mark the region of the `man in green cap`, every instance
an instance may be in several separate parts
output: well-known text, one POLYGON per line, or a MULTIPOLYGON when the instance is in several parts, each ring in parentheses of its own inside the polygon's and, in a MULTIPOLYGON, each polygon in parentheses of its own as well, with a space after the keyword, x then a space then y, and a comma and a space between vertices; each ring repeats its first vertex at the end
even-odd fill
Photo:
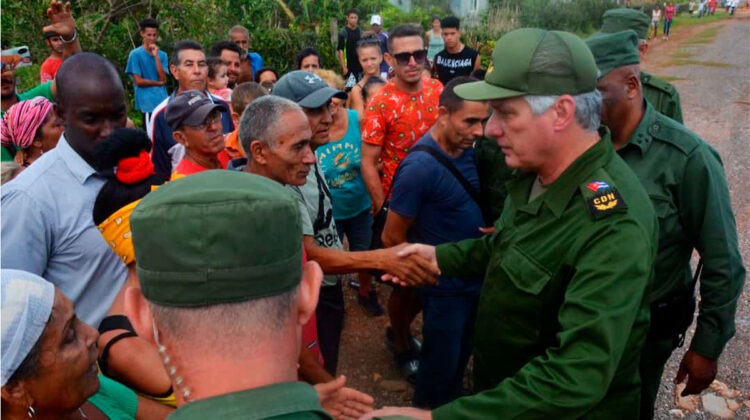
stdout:
POLYGON ((401 253, 416 252, 436 262, 444 276, 484 276, 476 320, 474 362, 475 395, 461 398, 426 413, 412 410, 401 413, 422 418, 637 418, 639 393, 638 357, 648 329, 649 288, 656 249, 657 226, 654 211, 640 182, 615 152, 606 130, 598 131, 601 96, 596 90, 597 65, 583 40, 570 33, 529 28, 512 31, 498 40, 493 56, 495 66, 484 81, 455 87, 457 95, 468 100, 488 100, 494 112, 485 128, 486 136, 496 138, 510 166, 516 170, 502 216, 495 222, 493 235, 435 247, 413 244, 401 253))
MULTIPOLYGON (((296 202, 281 185, 264 177, 233 171, 206 171, 167 184, 145 197, 133 212, 130 221, 141 289, 131 288, 126 291, 126 306, 138 334, 153 341, 171 378, 179 408, 169 417, 176 419, 227 419, 254 418, 325 419, 330 417, 323 409, 316 389, 296 380, 301 328, 312 315, 317 304, 322 272, 316 262, 304 262, 300 216, 296 202)), ((360 415, 366 410, 356 400, 341 402, 349 416, 360 415)))
MULTIPOLYGON (((603 22, 599 33, 605 34, 633 30, 637 33, 639 40, 638 49, 642 57, 646 55, 648 48, 648 36, 650 20, 649 16, 640 11, 627 8, 617 8, 606 11, 602 17, 603 22)), ((679 93, 671 83, 650 74, 642 71, 641 80, 643 95, 655 108, 659 112, 683 124, 683 119, 679 93)))
POLYGON ((716 375, 718 359, 727 342, 735 333, 735 311, 744 281, 745 273, 738 247, 736 228, 724 169, 716 151, 688 129, 656 111, 650 102, 643 100, 639 75, 639 61, 636 36, 631 30, 588 39, 587 43, 591 49, 601 73, 597 86, 603 95, 602 122, 610 128, 615 149, 641 180, 649 195, 659 218, 659 247, 651 296, 651 325, 641 360, 641 377, 643 385, 641 418, 651 418, 664 366, 675 348, 682 345, 686 331, 693 321, 696 282, 700 276, 700 309, 695 333, 674 381, 681 382, 687 377, 687 385, 682 395, 697 394, 710 385, 716 375), (693 250, 697 250, 701 258, 695 276, 691 272, 690 262, 693 250))

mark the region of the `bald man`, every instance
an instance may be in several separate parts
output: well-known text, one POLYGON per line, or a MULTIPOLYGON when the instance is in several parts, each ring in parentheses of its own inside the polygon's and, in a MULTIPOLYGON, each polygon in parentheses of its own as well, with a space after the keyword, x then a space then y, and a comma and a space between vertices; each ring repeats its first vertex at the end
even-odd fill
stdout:
POLYGON ((96 328, 105 315, 127 277, 126 267, 103 240, 91 217, 94 201, 106 179, 97 174, 94 156, 97 145, 116 128, 124 127, 127 119, 125 97, 122 83, 113 65, 102 57, 92 53, 80 53, 66 60, 57 72, 57 114, 64 122, 64 132, 56 148, 42 156, 12 181, 3 186, 0 202, 2 206, 1 227, 1 251, 0 264, 4 268, 25 270, 46 278, 74 301, 80 319, 96 328))

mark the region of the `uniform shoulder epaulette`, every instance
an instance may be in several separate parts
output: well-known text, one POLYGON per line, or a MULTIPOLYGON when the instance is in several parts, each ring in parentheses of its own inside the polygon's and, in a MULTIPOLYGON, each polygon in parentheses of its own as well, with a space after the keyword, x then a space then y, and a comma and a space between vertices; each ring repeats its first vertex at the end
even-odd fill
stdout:
POLYGON ((582 195, 593 218, 597 220, 612 214, 626 212, 628 207, 621 195, 611 180, 606 177, 606 172, 598 171, 591 179, 581 184, 580 188, 582 195))
POLYGON ((674 96, 677 92, 676 88, 670 83, 657 77, 647 73, 643 72, 641 74, 641 79, 642 83, 654 88, 662 91, 670 95, 670 96, 674 96))
POLYGON ((676 121, 660 113, 656 112, 656 116, 649 126, 648 131, 652 137, 661 141, 668 143, 687 155, 691 153, 698 147, 704 143, 698 136, 683 125, 676 121))

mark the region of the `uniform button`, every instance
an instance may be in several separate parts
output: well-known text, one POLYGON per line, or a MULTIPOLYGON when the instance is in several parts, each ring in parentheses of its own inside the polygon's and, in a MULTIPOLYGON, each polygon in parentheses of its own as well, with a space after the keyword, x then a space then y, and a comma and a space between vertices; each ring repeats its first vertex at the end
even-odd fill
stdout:
POLYGON ((658 131, 660 129, 660 125, 658 124, 653 124, 652 129, 656 131, 658 131))

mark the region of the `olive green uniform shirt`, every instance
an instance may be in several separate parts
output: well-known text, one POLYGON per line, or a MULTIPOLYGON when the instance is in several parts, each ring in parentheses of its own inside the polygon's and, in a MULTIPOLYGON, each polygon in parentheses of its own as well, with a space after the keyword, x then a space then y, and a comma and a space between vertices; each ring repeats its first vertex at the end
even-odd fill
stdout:
POLYGON ((249 420, 272 419, 332 419, 322 408, 317 393, 312 386, 301 382, 287 382, 228 394, 191 402, 181 407, 167 418, 171 420, 192 419, 200 420, 211 419, 229 420, 236 419, 249 420))
POLYGON ((659 78, 645 72, 641 72, 641 79, 643 94, 646 99, 655 107, 657 111, 671 118, 680 123, 683 123, 683 119, 679 93, 673 85, 659 78))
POLYGON ((709 358, 718 358, 727 342, 735 332, 734 314, 744 282, 745 272, 738 247, 737 232, 724 170, 717 152, 687 128, 657 112, 647 101, 644 116, 629 141, 618 153, 640 178, 651 199, 659 220, 659 248, 651 297, 653 301, 680 294, 693 293, 695 286, 690 266, 693 249, 698 250, 703 262, 703 270, 700 279, 700 310, 695 333, 689 349, 709 358))
POLYGON ((433 411, 434 419, 597 418, 637 418, 640 387, 638 368, 640 350, 647 334, 649 311, 648 292, 656 250, 657 229, 654 211, 638 179, 614 151, 609 136, 605 137, 582 155, 540 196, 528 203, 529 192, 537 174, 527 174, 511 181, 504 211, 495 224, 495 233, 482 238, 437 246, 438 266, 445 276, 485 276, 476 319, 474 365, 476 395, 458 399, 433 411))

